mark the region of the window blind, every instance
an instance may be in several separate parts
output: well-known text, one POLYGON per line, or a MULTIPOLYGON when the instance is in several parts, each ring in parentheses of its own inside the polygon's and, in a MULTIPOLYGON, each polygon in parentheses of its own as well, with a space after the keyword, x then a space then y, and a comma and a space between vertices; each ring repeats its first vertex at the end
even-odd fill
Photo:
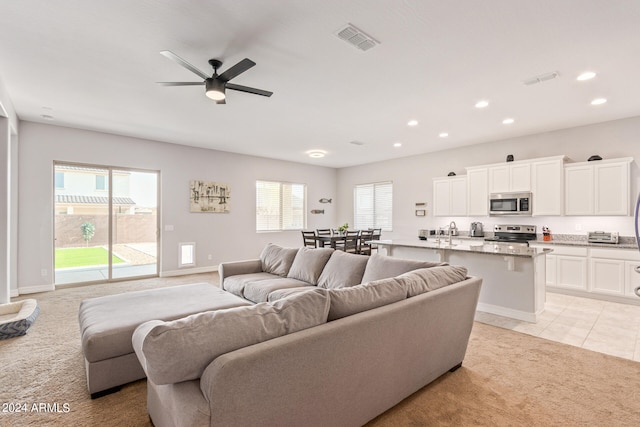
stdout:
POLYGON ((392 182, 382 182, 378 183, 373 183, 356 185, 354 189, 354 227, 357 229, 380 228, 384 231, 392 231, 392 211, 393 189, 392 182))
POLYGON ((256 231, 265 231, 300 230, 306 228, 306 184, 301 184, 270 181, 256 181, 256 231))

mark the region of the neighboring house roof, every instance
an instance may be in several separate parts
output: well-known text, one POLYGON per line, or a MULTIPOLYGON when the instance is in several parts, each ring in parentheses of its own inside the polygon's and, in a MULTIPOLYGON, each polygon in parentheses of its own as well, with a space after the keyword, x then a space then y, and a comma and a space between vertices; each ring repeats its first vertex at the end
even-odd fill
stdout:
MULTIPOLYGON (((56 195, 56 203, 83 204, 100 204, 107 205, 109 202, 109 198, 105 196, 95 196, 73 195, 56 195)), ((113 197, 113 205, 134 205, 136 204, 134 200, 128 197, 113 197)))

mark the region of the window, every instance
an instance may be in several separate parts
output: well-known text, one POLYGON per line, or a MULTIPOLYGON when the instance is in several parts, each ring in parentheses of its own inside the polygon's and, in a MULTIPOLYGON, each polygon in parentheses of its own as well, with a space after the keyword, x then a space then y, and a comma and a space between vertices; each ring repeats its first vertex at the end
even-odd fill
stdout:
POLYGON ((55 188, 62 189, 64 188, 65 183, 65 179, 64 172, 61 172, 55 171, 55 188))
POLYGON ((103 175, 96 175, 95 178, 96 190, 107 190, 107 177, 103 175))
POLYGON ((376 228, 380 228, 384 231, 392 231, 392 207, 393 191, 392 182, 375 183, 356 185, 354 189, 354 228, 359 229, 376 228))
POLYGON ((256 231, 265 231, 300 230, 306 228, 306 184, 301 184, 267 181, 256 181, 256 231))

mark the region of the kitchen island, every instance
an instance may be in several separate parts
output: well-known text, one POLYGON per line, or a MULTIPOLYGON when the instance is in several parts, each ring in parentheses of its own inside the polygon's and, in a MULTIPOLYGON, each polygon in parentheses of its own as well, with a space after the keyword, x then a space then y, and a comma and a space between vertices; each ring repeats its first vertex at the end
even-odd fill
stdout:
POLYGON ((430 241, 403 239, 395 240, 379 240, 372 242, 377 245, 381 254, 403 258, 445 262, 466 267, 469 275, 483 278, 483 282, 477 310, 524 321, 537 322, 539 315, 544 311, 546 272, 545 256, 551 249, 533 248, 522 245, 492 244, 483 241, 455 240, 449 243, 444 238, 440 241, 430 241))

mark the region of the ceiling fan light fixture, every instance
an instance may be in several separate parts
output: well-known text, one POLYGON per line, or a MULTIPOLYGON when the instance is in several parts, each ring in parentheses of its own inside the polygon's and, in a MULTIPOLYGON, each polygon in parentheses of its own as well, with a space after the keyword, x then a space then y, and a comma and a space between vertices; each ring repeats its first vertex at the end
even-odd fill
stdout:
POLYGON ((207 97, 215 101, 220 101, 226 99, 225 90, 225 84, 221 81, 213 78, 209 78, 205 80, 206 91, 205 93, 207 97))

